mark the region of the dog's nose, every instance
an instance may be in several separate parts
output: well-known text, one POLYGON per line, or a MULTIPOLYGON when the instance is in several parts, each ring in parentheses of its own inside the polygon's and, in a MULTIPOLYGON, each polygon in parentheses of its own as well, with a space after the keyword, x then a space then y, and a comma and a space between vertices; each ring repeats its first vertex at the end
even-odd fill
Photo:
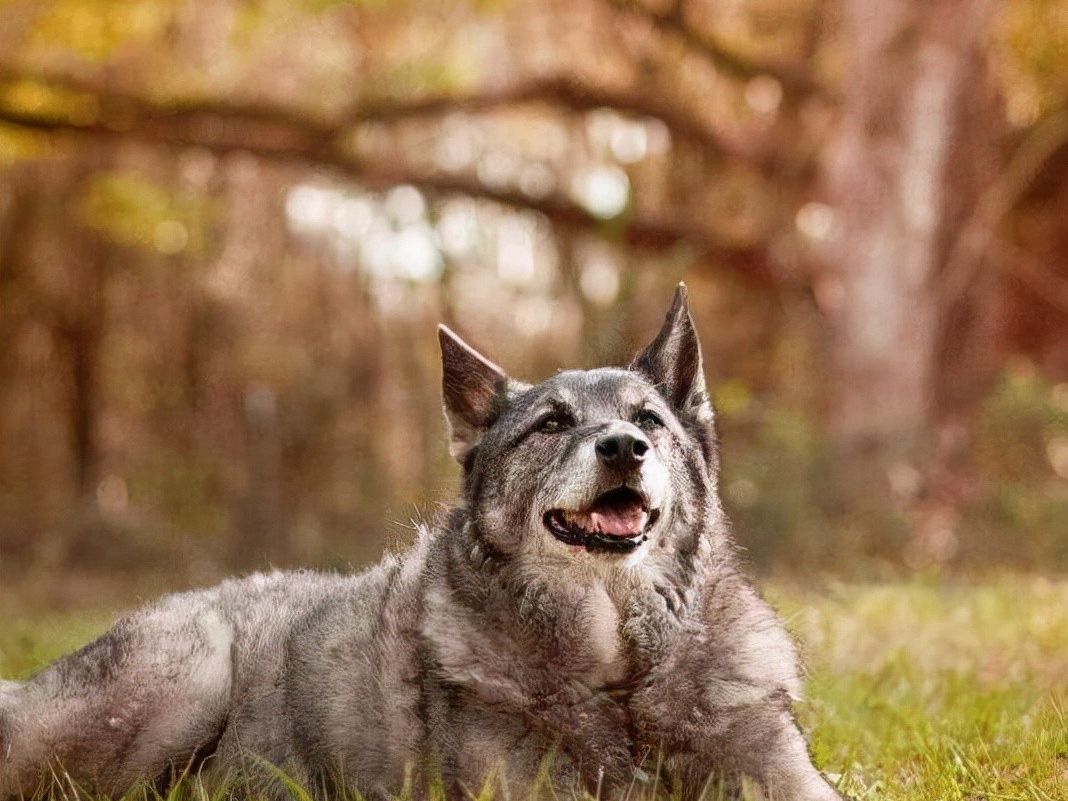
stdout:
POLYGON ((643 437, 625 432, 616 432, 603 435, 596 441, 595 448, 598 458, 605 466, 616 469, 627 469, 635 467, 643 461, 650 448, 649 442, 643 437))

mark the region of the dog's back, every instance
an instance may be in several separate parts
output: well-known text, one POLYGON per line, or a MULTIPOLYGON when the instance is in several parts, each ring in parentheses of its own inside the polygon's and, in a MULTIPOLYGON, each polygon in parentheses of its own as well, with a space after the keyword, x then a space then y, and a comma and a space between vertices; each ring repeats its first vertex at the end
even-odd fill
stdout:
MULTIPOLYGON (((395 561, 354 577, 301 571, 260 574, 229 580, 214 588, 171 595, 124 618, 99 640, 46 668, 23 684, 9 683, 0 690, 0 795, 32 791, 44 778, 41 767, 50 763, 104 791, 120 791, 139 780, 165 781, 195 765, 203 756, 214 753, 213 767, 227 772, 250 754, 284 767, 303 768, 293 756, 315 752, 306 716, 318 692, 329 692, 323 677, 342 679, 338 673, 301 669, 301 651, 322 621, 339 620, 342 608, 350 610, 343 634, 356 655, 376 648, 389 588, 397 585, 395 561)), ((345 676, 364 690, 363 700, 381 702, 381 674, 389 665, 371 660, 354 660, 345 676)))
MULTIPOLYGON (((304 571, 249 575, 209 589, 171 595, 124 618, 99 640, 44 669, 24 684, 9 682, 0 687, 0 797, 30 793, 64 775, 97 791, 118 793, 145 779, 160 787, 191 771, 220 786, 239 778, 267 789, 275 766, 303 787, 355 790, 374 798, 391 798, 407 783, 448 779, 453 787, 474 786, 496 769, 513 781, 530 782, 555 739, 551 732, 528 732, 528 720, 509 706, 531 702, 505 679, 499 699, 479 699, 470 685, 502 670, 520 682, 523 665, 509 660, 523 648, 510 630, 492 628, 492 620, 510 610, 472 607, 451 597, 456 579, 483 581, 490 576, 470 570, 470 551, 462 533, 446 525, 401 557, 390 557, 361 575, 343 576, 304 571)), ((565 785, 575 782, 577 768, 563 755, 556 770, 565 785)))

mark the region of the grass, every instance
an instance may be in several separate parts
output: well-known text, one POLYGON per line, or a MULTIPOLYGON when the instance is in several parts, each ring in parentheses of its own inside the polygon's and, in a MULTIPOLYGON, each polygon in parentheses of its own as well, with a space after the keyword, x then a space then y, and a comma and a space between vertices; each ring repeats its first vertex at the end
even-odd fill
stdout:
MULTIPOLYGON (((807 699, 797 709, 818 763, 852 798, 891 801, 1064 801, 1068 798, 1068 581, 1016 576, 979 583, 931 583, 920 580, 882 585, 833 584, 816 591, 785 583, 775 583, 766 590, 802 643, 807 671, 807 699)), ((0 627, 0 676, 22 676, 103 630, 111 616, 100 610, 71 615, 37 614, 24 608, 0 627)))
POLYGON ((1068 798, 1068 582, 1015 577, 976 585, 921 583, 833 586, 818 595, 773 586, 768 593, 803 643, 809 671, 808 699, 799 710, 804 727, 813 733, 812 746, 817 762, 831 774, 840 774, 839 787, 854 798, 893 801, 967 801, 994 800, 1061 801, 1068 798))

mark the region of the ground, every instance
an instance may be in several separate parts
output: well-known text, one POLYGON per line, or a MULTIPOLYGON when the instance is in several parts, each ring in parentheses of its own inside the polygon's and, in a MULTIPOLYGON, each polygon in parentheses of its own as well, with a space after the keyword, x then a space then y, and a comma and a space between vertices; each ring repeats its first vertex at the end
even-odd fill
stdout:
MULTIPOLYGON (((1068 797, 1068 580, 1005 576, 980 582, 914 580, 881 584, 823 583, 819 591, 795 581, 769 582, 764 588, 804 646, 808 698, 797 708, 817 762, 852 798, 891 801, 1066 801, 1068 797)), ((0 677, 22 677, 48 660, 83 643, 106 627, 113 614, 103 605, 74 614, 44 612, 31 600, 0 592, 0 677)))

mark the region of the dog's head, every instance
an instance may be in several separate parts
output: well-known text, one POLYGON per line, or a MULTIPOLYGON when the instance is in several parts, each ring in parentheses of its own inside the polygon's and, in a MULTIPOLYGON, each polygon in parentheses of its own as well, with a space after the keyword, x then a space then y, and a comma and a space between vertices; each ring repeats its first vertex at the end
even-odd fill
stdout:
POLYGON ((705 389, 699 341, 686 302, 685 288, 680 285, 660 333, 627 367, 562 372, 534 386, 510 378, 444 326, 438 329, 442 348, 444 405, 451 438, 450 451, 465 468, 464 496, 471 519, 487 542, 503 554, 533 553, 582 561, 634 564, 650 549, 670 547, 695 534, 703 519, 718 508, 715 492, 717 457, 712 408, 705 389))

